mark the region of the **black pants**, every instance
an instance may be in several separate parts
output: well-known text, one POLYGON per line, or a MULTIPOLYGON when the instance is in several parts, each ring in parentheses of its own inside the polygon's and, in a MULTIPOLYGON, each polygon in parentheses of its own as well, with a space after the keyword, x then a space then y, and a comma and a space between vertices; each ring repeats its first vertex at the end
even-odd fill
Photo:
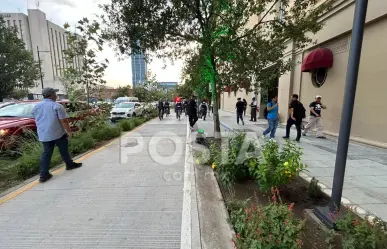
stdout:
POLYGON ((294 120, 290 118, 289 118, 287 122, 286 131, 286 137, 289 137, 290 134, 290 130, 291 126, 295 125, 297 130, 297 135, 296 140, 299 141, 301 137, 301 129, 302 119, 298 120, 294 120))
POLYGON ((191 127, 193 127, 197 121, 198 119, 197 115, 189 115, 189 122, 191 127))
POLYGON ((245 117, 246 113, 246 106, 244 109, 244 113, 243 111, 245 117))
POLYGON ((70 155, 68 147, 68 135, 66 134, 60 138, 56 140, 51 141, 43 142, 43 152, 40 161, 40 176, 43 177, 48 175, 49 173, 49 168, 51 160, 52 155, 54 151, 55 145, 58 147, 60 153, 63 160, 67 166, 70 166, 73 162, 70 155))
POLYGON ((206 120, 207 112, 206 110, 201 110, 201 118, 204 120, 206 120))
POLYGON ((241 119, 242 123, 244 123, 243 118, 243 111, 241 112, 237 112, 237 124, 239 124, 239 119, 241 119))
POLYGON ((251 110, 251 120, 249 121, 256 121, 257 119, 256 115, 257 113, 257 108, 252 107, 251 110))

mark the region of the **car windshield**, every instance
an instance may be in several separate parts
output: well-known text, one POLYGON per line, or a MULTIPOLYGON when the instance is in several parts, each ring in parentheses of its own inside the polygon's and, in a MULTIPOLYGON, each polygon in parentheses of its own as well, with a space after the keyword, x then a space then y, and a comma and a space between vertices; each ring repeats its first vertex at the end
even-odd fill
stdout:
POLYGON ((34 107, 37 103, 17 103, 19 104, 15 104, 7 106, 6 106, 0 109, 0 117, 18 117, 31 118, 33 117, 32 112, 32 111, 34 107))
POLYGON ((120 108, 133 108, 135 104, 133 103, 120 103, 115 107, 120 108))

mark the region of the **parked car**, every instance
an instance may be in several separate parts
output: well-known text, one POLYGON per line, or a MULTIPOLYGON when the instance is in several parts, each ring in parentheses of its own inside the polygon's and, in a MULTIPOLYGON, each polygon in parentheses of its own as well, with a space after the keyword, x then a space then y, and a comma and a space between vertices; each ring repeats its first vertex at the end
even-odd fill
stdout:
MULTIPOLYGON (((24 135, 31 131, 35 133, 37 129, 35 121, 32 114, 32 111, 35 105, 39 103, 39 101, 24 101, 22 102, 18 102, 12 105, 9 105, 0 109, 0 150, 9 148, 13 147, 19 137, 24 135)), ((88 110, 86 103, 64 101, 62 100, 57 102, 65 106, 66 110, 70 113, 76 113, 75 116, 70 118, 70 124, 72 130, 76 131, 77 129, 76 123, 86 115, 92 115, 93 112, 88 110)))
POLYGON ((139 116, 143 114, 143 107, 140 103, 136 102, 122 102, 118 104, 111 110, 111 114, 110 121, 115 122, 120 119, 124 119, 139 116))

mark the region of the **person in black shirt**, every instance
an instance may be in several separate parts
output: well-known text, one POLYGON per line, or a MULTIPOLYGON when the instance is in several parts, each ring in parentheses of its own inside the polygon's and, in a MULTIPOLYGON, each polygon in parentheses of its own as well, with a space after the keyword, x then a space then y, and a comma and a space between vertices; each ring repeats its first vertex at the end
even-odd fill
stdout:
POLYGON ((316 137, 317 138, 323 139, 327 138, 323 135, 323 127, 322 122, 321 111, 322 109, 326 109, 326 107, 321 101, 322 97, 319 95, 317 95, 314 102, 313 102, 309 105, 310 109, 310 113, 309 122, 305 127, 303 134, 305 137, 310 128, 311 128, 315 125, 317 130, 316 137))
POLYGON ((191 99, 188 104, 187 108, 187 112, 189 117, 189 121, 191 129, 193 129, 193 127, 198 119, 197 106, 196 102, 193 97, 191 99))
POLYGON ((244 107, 244 117, 246 114, 247 104, 248 106, 246 99, 243 99, 244 107))
POLYGON ((289 118, 287 122, 286 131, 286 136, 282 137, 285 139, 289 139, 290 131, 291 126, 295 125, 297 130, 297 134, 296 141, 299 142, 301 137, 301 129, 302 119, 305 118, 305 113, 306 111, 302 103, 298 101, 298 96, 297 94, 293 94, 291 104, 290 102, 289 111, 289 118))
POLYGON ((239 119, 241 119, 243 125, 244 125, 243 114, 245 107, 245 105, 243 101, 241 101, 241 98, 236 99, 238 100, 236 104, 237 121, 238 126, 239 124, 239 119))

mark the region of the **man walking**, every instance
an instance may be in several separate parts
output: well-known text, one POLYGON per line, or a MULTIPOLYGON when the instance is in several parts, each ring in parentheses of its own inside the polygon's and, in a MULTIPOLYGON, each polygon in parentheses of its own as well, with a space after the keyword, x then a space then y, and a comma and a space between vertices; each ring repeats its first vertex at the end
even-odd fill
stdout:
POLYGON ((56 92, 59 91, 52 88, 43 88, 42 93, 44 99, 34 107, 32 113, 35 119, 39 139, 43 144, 43 153, 40 162, 40 182, 45 182, 52 178, 52 174, 49 173, 49 168, 55 145, 57 145, 62 158, 66 165, 66 170, 70 170, 81 167, 82 163, 76 163, 71 159, 68 148, 68 137, 71 136, 71 132, 68 120, 68 116, 63 105, 56 103, 57 97, 56 92))
POLYGON ((295 141, 299 142, 301 137, 301 129, 302 119, 305 118, 305 113, 306 111, 302 103, 298 101, 298 96, 297 94, 293 94, 291 104, 290 102, 289 111, 289 118, 287 122, 286 131, 286 136, 282 137, 285 139, 289 139, 290 131, 291 126, 295 125, 297 130, 297 136, 295 141))
POLYGON ((188 104, 187 108, 187 112, 189 117, 189 121, 191 130, 193 129, 193 127, 198 119, 197 106, 196 102, 193 97, 192 97, 188 104))
POLYGON ((310 109, 310 113, 309 122, 305 127, 303 134, 305 137, 309 130, 309 129, 315 126, 317 130, 316 137, 316 138, 325 139, 327 138, 323 135, 323 126, 322 122, 321 111, 322 109, 326 109, 326 107, 321 101, 322 97, 318 94, 315 98, 315 101, 314 101, 309 105, 310 109))
POLYGON ((276 96, 274 96, 271 101, 267 104, 267 109, 268 113, 267 117, 268 121, 268 127, 263 133, 264 138, 269 132, 270 134, 270 138, 274 138, 275 137, 275 133, 278 126, 279 121, 278 120, 278 105, 277 100, 278 102, 278 97, 276 96))
POLYGON ((241 98, 236 99, 238 100, 236 104, 237 121, 238 126, 239 124, 239 119, 241 119, 243 126, 244 124, 243 116, 244 108, 245 106, 243 101, 241 101, 241 98))
POLYGON ((251 110, 251 117, 250 121, 252 121, 256 122, 257 105, 257 103, 255 99, 255 97, 252 98, 252 103, 250 104, 251 110))

